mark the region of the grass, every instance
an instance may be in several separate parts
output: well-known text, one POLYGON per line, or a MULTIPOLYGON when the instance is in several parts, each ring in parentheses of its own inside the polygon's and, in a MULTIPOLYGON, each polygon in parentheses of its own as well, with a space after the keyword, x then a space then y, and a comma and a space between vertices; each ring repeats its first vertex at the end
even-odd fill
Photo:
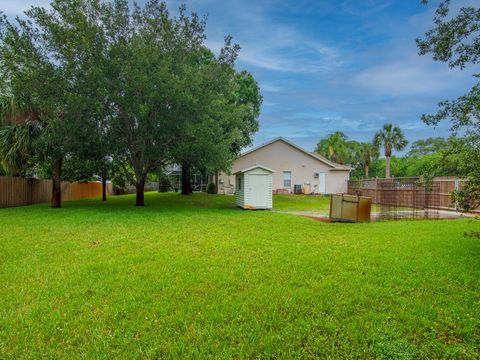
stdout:
MULTIPOLYGON (((132 196, 110 198, 106 204, 96 200, 69 202, 61 209, 50 209, 45 205, 0 210, 0 358, 168 358, 179 357, 202 358, 287 358, 298 357, 412 359, 449 358, 477 358, 480 348, 480 240, 462 237, 465 230, 473 230, 479 225, 467 220, 386 222, 367 224, 327 224, 292 215, 263 211, 245 211, 233 207, 233 197, 196 194, 187 198, 178 195, 149 193, 146 197, 146 208, 134 208, 132 196)), ((297 207, 281 197, 275 197, 276 207, 297 207)))
POLYGON ((314 195, 316 196, 308 195, 292 195, 278 194, 274 196, 274 201, 273 205, 275 210, 288 211, 308 211, 322 213, 329 213, 330 205, 330 196, 314 195))
MULTIPOLYGON (((330 195, 303 195, 281 194, 275 194, 273 204, 274 210, 290 212, 303 212, 320 213, 328 215, 330 210, 330 195)), ((381 210, 380 205, 372 204, 371 212, 377 212, 381 210)), ((399 208, 398 210, 404 209, 408 211, 411 208, 399 208)))

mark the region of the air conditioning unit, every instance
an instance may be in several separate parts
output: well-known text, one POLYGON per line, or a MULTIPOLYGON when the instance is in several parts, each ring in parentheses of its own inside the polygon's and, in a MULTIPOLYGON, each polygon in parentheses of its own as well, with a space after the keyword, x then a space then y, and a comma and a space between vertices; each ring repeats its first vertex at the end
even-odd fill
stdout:
POLYGON ((319 178, 319 173, 317 172, 314 173, 314 178, 317 178, 315 179, 319 178))

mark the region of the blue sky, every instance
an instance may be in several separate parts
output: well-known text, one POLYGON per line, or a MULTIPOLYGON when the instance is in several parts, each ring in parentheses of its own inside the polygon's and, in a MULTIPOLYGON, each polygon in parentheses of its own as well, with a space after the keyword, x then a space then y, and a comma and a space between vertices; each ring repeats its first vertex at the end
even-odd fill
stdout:
MULTIPOLYGON (((333 1, 295 0, 290 1, 193 0, 185 1, 188 10, 208 15, 207 45, 216 51, 221 47, 224 35, 229 34, 242 46, 237 67, 251 72, 259 82, 264 99, 260 121, 260 130, 255 136, 254 144, 257 145, 278 136, 283 136, 312 151, 319 139, 337 130, 345 132, 350 139, 369 142, 377 130, 386 122, 393 122, 401 127, 410 141, 431 136, 448 136, 449 123, 445 122, 437 128, 424 125, 420 119, 421 114, 435 111, 438 101, 463 95, 474 82, 469 71, 450 70, 446 64, 433 62, 428 56, 418 57, 414 38, 422 35, 432 24, 433 12, 439 1, 431 0, 428 6, 422 5, 419 0, 342 0, 333 1)), ((21 0, 13 1, 1 1, 0 9, 9 15, 19 14, 30 5, 47 5, 48 1, 21 0)), ((174 12, 183 1, 169 0, 169 8, 174 12)), ((459 0, 456 4, 471 4, 475 1, 459 0)))

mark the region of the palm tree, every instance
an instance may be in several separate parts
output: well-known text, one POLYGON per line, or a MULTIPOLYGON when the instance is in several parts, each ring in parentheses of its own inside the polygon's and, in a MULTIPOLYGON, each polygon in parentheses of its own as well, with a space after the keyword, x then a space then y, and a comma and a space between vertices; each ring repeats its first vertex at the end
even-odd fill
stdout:
MULTIPOLYGON (((2 96, 0 99, 0 161, 5 169, 12 175, 22 175, 30 159, 35 155, 40 155, 44 160, 48 158, 43 151, 48 151, 49 144, 43 144, 42 149, 37 148, 39 139, 50 137, 55 128, 49 124, 42 121, 39 113, 26 102, 19 101, 12 97, 2 96)), ((51 208, 61 208, 61 172, 63 156, 50 157, 52 173, 52 191, 51 208)))
POLYGON ((338 131, 319 141, 315 150, 318 153, 324 156, 329 160, 340 163, 344 163, 347 161, 348 155, 347 136, 342 132, 338 131))
POLYGON ((378 146, 373 145, 375 144, 367 143, 362 143, 360 147, 359 154, 359 156, 358 156, 360 160, 363 165, 365 173, 365 178, 369 179, 369 168, 371 164, 372 160, 378 158, 379 154, 378 146))
POLYGON ((36 114, 11 97, 0 97, 0 164, 6 173, 15 176, 21 175, 33 152, 33 141, 38 135, 38 127, 36 123, 36 114))
POLYGON ((384 124, 382 130, 381 130, 375 134, 373 143, 378 149, 383 145, 384 149, 384 153, 386 158, 386 171, 385 178, 391 178, 390 164, 390 160, 392 153, 393 149, 398 151, 404 149, 408 142, 405 137, 402 131, 399 127, 392 124, 384 124))
POLYGON ((13 176, 21 176, 24 172, 29 160, 33 153, 33 142, 37 135, 38 126, 31 122, 27 122, 24 124, 8 125, 1 128, 0 131, 0 163, 5 171, 13 176))

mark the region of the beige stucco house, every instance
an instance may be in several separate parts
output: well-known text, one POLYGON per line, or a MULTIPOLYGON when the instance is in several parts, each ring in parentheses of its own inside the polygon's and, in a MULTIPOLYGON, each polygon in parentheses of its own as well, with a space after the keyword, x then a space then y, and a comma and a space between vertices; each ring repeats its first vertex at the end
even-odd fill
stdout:
POLYGON ((351 168, 343 165, 331 162, 319 154, 306 150, 284 138, 280 137, 245 152, 233 162, 230 174, 220 173, 217 182, 218 194, 231 194, 235 193, 236 180, 233 174, 256 165, 262 165, 275 171, 272 175, 274 192, 279 191, 293 193, 295 185, 300 185, 307 193, 323 194, 343 193, 347 191, 347 184, 351 168))

